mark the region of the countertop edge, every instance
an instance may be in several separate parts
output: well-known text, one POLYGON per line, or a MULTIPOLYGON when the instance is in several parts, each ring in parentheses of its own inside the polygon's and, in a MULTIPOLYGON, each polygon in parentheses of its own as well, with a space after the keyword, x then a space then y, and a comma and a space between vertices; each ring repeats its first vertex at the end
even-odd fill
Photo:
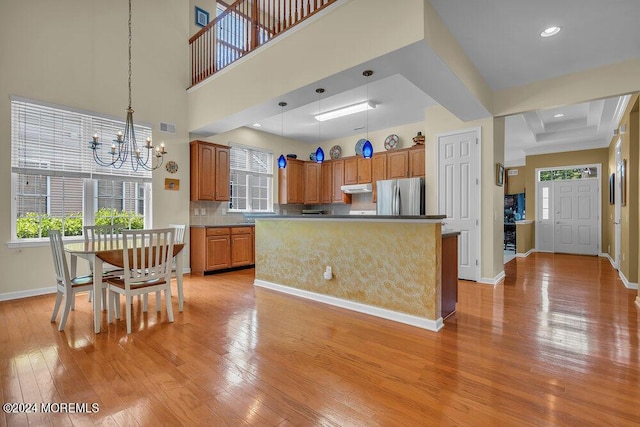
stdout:
POLYGON ((206 225, 190 225, 190 228, 223 228, 242 227, 253 227, 256 225, 252 223, 235 223, 233 224, 228 224, 206 225))

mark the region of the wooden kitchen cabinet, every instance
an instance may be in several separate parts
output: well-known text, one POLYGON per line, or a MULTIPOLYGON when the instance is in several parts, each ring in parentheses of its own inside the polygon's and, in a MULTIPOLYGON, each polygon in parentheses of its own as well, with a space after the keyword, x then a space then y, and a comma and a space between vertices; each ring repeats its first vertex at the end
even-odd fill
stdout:
POLYGON ((254 264, 254 238, 252 226, 240 226, 238 227, 194 227, 190 228, 191 236, 190 243, 191 247, 190 254, 191 274, 202 275, 207 272, 254 264))
POLYGON ((321 176, 322 168, 322 164, 314 162, 304 162, 304 204, 320 204, 321 202, 322 174, 321 176))
POLYGON ((252 227, 231 227, 231 267, 245 266, 253 264, 254 252, 252 232, 252 227))
POLYGON ((419 145, 415 146, 408 150, 409 156, 409 177, 425 177, 425 149, 424 145, 419 145))
POLYGON ((195 201, 230 201, 230 149, 229 147, 203 141, 190 141, 190 200, 195 201))
POLYGON ((365 183, 372 183, 372 159, 366 159, 362 157, 357 157, 357 164, 358 182, 356 182, 360 184, 365 183))
POLYGON ((279 204, 300 204, 304 203, 304 162, 296 159, 288 159, 286 168, 278 169, 279 187, 279 204))
POLYGON ((358 184, 358 158, 354 156, 355 157, 348 157, 344 159, 344 185, 358 184))
POLYGON ((329 204, 333 202, 333 161, 329 160, 322 163, 321 172, 321 203, 325 204, 329 204))
POLYGON ((352 195, 350 194, 342 193, 341 186, 345 184, 344 178, 345 168, 345 160, 339 159, 341 160, 332 160, 332 203, 345 203, 350 204, 352 201, 352 195))
POLYGON ((458 233, 450 233, 442 237, 442 253, 441 257, 442 261, 441 280, 441 317, 444 319, 450 315, 456 310, 458 284, 458 233))
POLYGON ((375 204, 377 193, 376 182, 380 180, 385 180, 387 176, 387 153, 375 153, 372 158, 372 188, 373 192, 372 196, 372 200, 375 204))
POLYGON ((387 179, 396 179, 409 177, 408 176, 409 153, 405 150, 401 150, 393 151, 394 150, 387 152, 387 179))

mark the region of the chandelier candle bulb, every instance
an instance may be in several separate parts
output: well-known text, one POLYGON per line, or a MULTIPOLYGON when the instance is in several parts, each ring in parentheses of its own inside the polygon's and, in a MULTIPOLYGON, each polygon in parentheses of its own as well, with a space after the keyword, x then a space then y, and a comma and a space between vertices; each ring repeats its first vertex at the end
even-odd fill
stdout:
POLYGON ((111 154, 114 155, 116 154, 116 148, 115 144, 112 144, 111 147, 111 154))

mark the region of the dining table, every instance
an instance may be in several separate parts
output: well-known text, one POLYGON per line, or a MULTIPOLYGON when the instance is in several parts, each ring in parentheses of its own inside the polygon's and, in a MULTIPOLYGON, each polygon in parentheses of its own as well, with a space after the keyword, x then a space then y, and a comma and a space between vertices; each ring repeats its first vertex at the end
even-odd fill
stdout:
MULTIPOLYGON (((70 253, 70 273, 72 277, 76 276, 78 258, 83 258, 93 264, 93 300, 94 328, 95 334, 100 333, 101 329, 102 291, 103 269, 105 263, 124 269, 124 259, 123 255, 124 241, 121 239, 109 241, 89 241, 68 243, 64 245, 65 252, 70 253)), ((184 265, 183 254, 184 243, 174 243, 173 248, 173 256, 176 262, 176 278, 178 285, 179 294, 183 288, 183 267, 184 265)), ((182 295, 179 295, 179 301, 182 301, 182 295)), ((105 300, 104 307, 108 304, 105 300)), ((181 305, 178 309, 182 310, 181 305)))

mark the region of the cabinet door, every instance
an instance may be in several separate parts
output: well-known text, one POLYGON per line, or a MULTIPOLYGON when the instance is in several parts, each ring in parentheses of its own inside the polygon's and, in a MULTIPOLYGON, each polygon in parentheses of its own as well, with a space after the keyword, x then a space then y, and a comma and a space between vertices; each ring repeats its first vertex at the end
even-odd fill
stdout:
POLYGON ((207 256, 206 260, 207 264, 206 271, 229 268, 230 266, 230 236, 228 235, 220 235, 207 237, 207 256))
POLYGON ((387 153, 375 153, 372 158, 372 183, 373 191, 372 200, 375 204, 377 195, 376 186, 376 182, 380 180, 386 180, 387 158, 387 153))
POLYGON ((387 155, 387 179, 395 179, 408 177, 408 152, 403 150, 404 151, 388 152, 387 155))
POLYGON ((333 199, 333 161, 325 161, 322 165, 321 175, 322 179, 321 192, 321 203, 326 204, 332 203, 333 199))
POLYGON ((203 143, 199 143, 191 146, 191 155, 192 159, 191 166, 191 181, 192 183, 191 200, 215 200, 215 146, 203 143))
POLYGON ((284 204, 303 203, 304 189, 304 162, 299 160, 289 159, 286 168, 282 169, 278 169, 279 185, 279 203, 284 204))
POLYGON ((358 157, 349 157, 344 160, 344 185, 357 184, 358 182, 358 157))
POLYGON ((253 241, 251 232, 249 227, 245 227, 247 231, 242 234, 232 234, 231 239, 231 266, 233 267, 251 265, 253 261, 252 251, 253 253, 253 241))
POLYGON ((420 177, 425 176, 425 150, 424 146, 420 146, 417 148, 413 148, 409 150, 409 177, 420 177))
POLYGON ((332 163, 332 173, 333 177, 332 188, 332 203, 343 203, 343 194, 341 188, 342 185, 344 185, 344 160, 334 160, 332 163))
POLYGON ((304 162, 304 204, 321 204, 321 191, 322 177, 321 179, 322 164, 311 162, 304 162))
POLYGON ((215 162, 215 201, 230 201, 230 150, 227 148, 216 147, 215 162))
POLYGON ((357 160, 358 176, 358 183, 372 183, 372 159, 366 159, 359 156, 357 160))

